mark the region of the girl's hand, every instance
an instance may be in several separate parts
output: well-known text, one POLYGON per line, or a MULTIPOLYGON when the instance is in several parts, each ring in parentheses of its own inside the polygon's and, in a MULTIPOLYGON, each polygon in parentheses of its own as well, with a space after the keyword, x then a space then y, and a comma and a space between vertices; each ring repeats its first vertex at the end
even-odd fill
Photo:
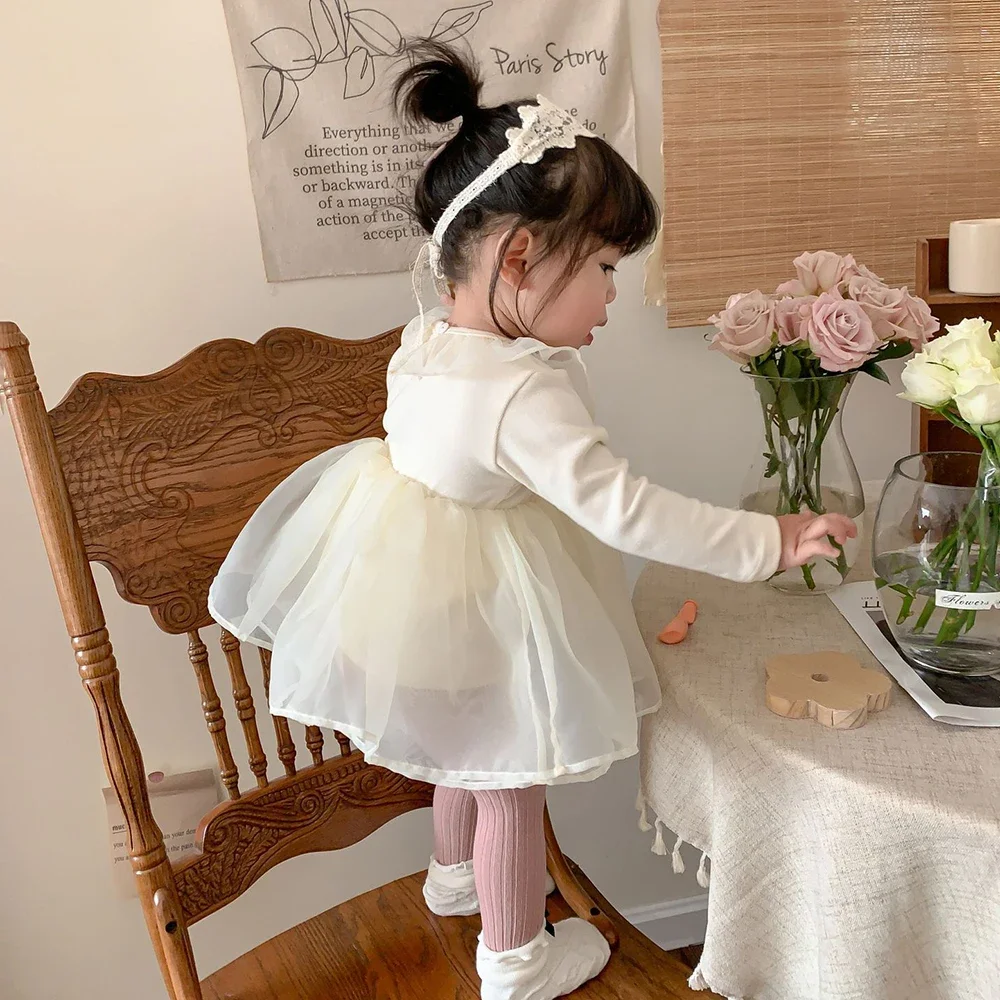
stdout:
POLYGON ((810 512, 781 516, 777 518, 781 533, 782 549, 779 570, 785 570, 803 565, 821 557, 836 559, 840 554, 828 538, 832 537, 842 547, 849 538, 857 537, 857 527, 851 519, 841 514, 816 515, 810 512))

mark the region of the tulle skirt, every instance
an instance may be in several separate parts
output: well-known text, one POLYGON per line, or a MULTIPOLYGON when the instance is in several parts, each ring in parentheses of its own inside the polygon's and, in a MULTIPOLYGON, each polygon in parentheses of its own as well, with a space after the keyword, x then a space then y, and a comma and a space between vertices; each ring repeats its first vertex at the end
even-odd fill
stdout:
POLYGON ((211 589, 209 605, 213 617, 242 640, 273 650, 269 698, 272 714, 343 732, 375 763, 409 776, 453 787, 496 788, 592 779, 637 750, 637 717, 659 706, 659 687, 631 609, 621 557, 537 496, 505 508, 476 507, 442 497, 394 471, 384 442, 367 440, 322 454, 300 468, 265 500, 238 538, 211 589))

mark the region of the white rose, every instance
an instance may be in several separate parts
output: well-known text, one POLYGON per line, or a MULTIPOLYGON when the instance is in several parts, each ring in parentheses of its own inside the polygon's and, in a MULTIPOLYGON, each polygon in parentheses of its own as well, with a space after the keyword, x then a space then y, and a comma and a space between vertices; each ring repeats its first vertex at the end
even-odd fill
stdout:
POLYGON ((934 360, 944 363, 957 370, 962 370, 984 358, 995 366, 1000 364, 1000 349, 990 334, 990 324, 981 318, 964 320, 959 324, 947 327, 947 334, 930 342, 924 349, 924 353, 934 360))
POLYGON ((967 393, 978 386, 986 386, 1000 383, 1000 374, 986 358, 982 358, 957 372, 954 377, 954 392, 956 396, 967 393))
POLYGON ((956 373, 954 380, 954 397, 961 416, 970 424, 979 425, 1000 422, 1000 372, 986 358, 982 358, 956 373))
POLYGON ((974 386, 969 391, 957 396, 955 400, 962 418, 972 425, 982 425, 1000 423, 1000 379, 992 383, 974 386))
POLYGON ((901 377, 906 391, 902 396, 907 400, 928 407, 938 407, 952 399, 955 389, 956 373, 945 365, 931 359, 923 353, 915 356, 905 364, 901 377))
POLYGON ((946 325, 945 328, 949 334, 962 337, 973 337, 980 336, 984 334, 988 336, 991 330, 991 324, 982 317, 975 318, 966 318, 959 323, 954 325, 946 325))
POLYGON ((930 359, 946 365, 957 371, 974 365, 982 359, 992 364, 995 360, 990 350, 990 346, 977 338, 947 336, 929 342, 924 352, 930 359))

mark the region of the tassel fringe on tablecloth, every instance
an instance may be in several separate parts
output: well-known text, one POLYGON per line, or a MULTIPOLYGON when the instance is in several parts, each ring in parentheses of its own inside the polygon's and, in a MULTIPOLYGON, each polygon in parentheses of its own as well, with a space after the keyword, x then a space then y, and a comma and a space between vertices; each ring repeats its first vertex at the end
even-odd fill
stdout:
MULTIPOLYGON (((651 849, 652 853, 665 857, 668 853, 664 835, 665 826, 662 820, 655 816, 652 825, 649 820, 649 807, 640 789, 637 797, 636 808, 639 813, 638 828, 645 833, 656 831, 651 849)), ((678 835, 671 853, 673 873, 682 874, 687 870, 680 850, 686 841, 678 835)), ((697 883, 703 888, 710 888, 709 857, 707 852, 702 851, 697 876, 697 883)), ((697 991, 709 991, 713 989, 706 981, 699 967, 694 970, 688 981, 690 988, 697 991)), ((727 1000, 745 1000, 738 997, 728 997, 727 1000)))
MULTIPOLYGON (((666 857, 667 851, 664 835, 665 826, 662 820, 655 816, 653 825, 649 823, 648 813, 649 807, 640 789, 636 803, 636 808, 639 813, 638 828, 645 833, 655 831, 655 836, 651 849, 652 853, 666 857)), ((678 835, 671 853, 674 874, 685 874, 686 867, 681 853, 681 849, 685 841, 678 835)), ((702 851, 697 876, 697 883, 703 888, 710 888, 710 874, 708 866, 710 859, 706 851, 702 851)))

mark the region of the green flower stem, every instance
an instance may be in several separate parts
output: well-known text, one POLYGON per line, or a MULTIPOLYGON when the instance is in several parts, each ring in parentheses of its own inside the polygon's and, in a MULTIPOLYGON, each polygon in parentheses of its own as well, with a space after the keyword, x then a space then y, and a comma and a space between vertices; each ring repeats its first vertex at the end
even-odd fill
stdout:
MULTIPOLYGON (((997 544, 997 512, 993 503, 977 499, 974 504, 976 516, 975 535, 973 536, 969 519, 966 523, 967 538, 970 557, 974 545, 978 544, 978 551, 974 567, 969 577, 969 592, 978 593, 985 578, 995 580, 997 544)), ((975 622, 977 613, 973 610, 950 610, 946 614, 935 640, 936 645, 954 641, 963 633, 969 633, 975 622)))
POLYGON ((896 625, 903 625, 912 613, 912 607, 916 594, 901 584, 892 584, 888 587, 898 593, 904 598, 897 616, 896 625))
POLYGON ((931 597, 926 602, 914 626, 913 631, 921 634, 933 615, 936 606, 936 597, 931 597))
POLYGON ((827 560, 827 562, 837 570, 843 580, 846 578, 850 571, 844 547, 832 536, 826 536, 838 553, 836 560, 827 560))

